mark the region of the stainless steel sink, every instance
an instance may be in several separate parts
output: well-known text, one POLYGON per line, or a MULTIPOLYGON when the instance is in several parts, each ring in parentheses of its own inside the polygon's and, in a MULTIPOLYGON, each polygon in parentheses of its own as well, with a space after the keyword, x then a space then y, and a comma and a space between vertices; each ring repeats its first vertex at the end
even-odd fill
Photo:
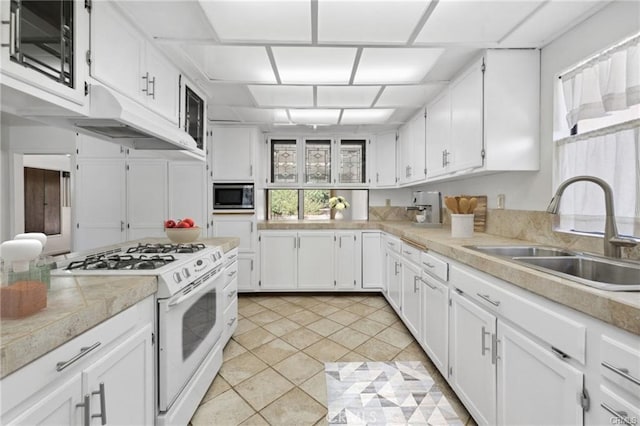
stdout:
POLYGON ((534 246, 467 246, 467 247, 487 254, 505 257, 544 257, 567 256, 574 256, 576 253, 561 249, 552 247, 534 246))
POLYGON ((491 246, 465 246, 468 248, 491 255, 501 257, 538 270, 578 282, 596 288, 613 291, 640 291, 640 262, 628 261, 575 252, 553 247, 520 245, 516 246, 491 246))
POLYGON ((616 291, 640 291, 640 264, 583 255, 570 257, 514 257, 512 260, 524 263, 537 269, 570 279, 574 279, 593 287, 616 291))

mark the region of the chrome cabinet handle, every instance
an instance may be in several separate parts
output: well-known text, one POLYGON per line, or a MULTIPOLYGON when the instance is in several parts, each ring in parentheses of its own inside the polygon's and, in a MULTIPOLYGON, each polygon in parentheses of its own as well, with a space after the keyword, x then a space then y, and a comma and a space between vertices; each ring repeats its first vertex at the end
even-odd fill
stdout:
POLYGON ((399 272, 398 273, 398 268, 399 264, 398 263, 394 261, 395 266, 394 270, 395 268, 395 274, 393 274, 397 276, 399 272))
POLYGON ((248 167, 250 168, 249 171, 249 176, 253 176, 253 166, 252 164, 248 167))
POLYGON ((87 355, 87 354, 101 345, 101 342, 97 342, 92 345, 88 347, 81 347, 80 352, 70 359, 66 361, 58 362, 56 365, 56 371, 60 372, 81 358, 87 355))
POLYGON ((152 92, 148 92, 147 95, 152 97, 152 99, 155 99, 156 81, 156 77, 154 76, 149 82, 149 86, 150 84, 153 88, 153 90, 152 92))
POLYGON ((91 421, 90 406, 90 395, 86 394, 83 399, 83 402, 81 403, 76 404, 76 408, 83 407, 83 425, 86 426, 90 426, 91 421))
POLYGON ((491 335, 491 333, 486 331, 486 327, 482 326, 481 330, 482 336, 481 334, 482 339, 481 346, 482 344, 482 349, 481 353, 483 357, 487 351, 491 349, 488 347, 486 347, 486 343, 485 336, 487 335, 491 335))
POLYGON ((379 173, 376 173, 376 183, 379 183, 379 173))
POLYGON ((492 364, 496 364, 498 358, 497 347, 498 342, 497 335, 496 333, 492 334, 491 351, 492 349, 491 360, 492 364))
POLYGON ((100 418, 103 426, 107 424, 106 413, 106 404, 105 387, 102 381, 99 385, 99 391, 93 391, 91 395, 100 395, 100 400, 101 412, 98 414, 92 414, 90 418, 100 418))
POLYGON ((614 409, 607 404, 605 403, 601 403, 601 407, 607 411, 624 424, 631 426, 632 426, 632 424, 629 420, 628 413, 625 411, 620 410, 618 411, 614 409))
POLYGON ((422 278, 419 279, 424 283, 430 288, 433 290, 439 290, 438 287, 435 286, 431 284, 426 280, 422 278))
POLYGON ((236 317, 234 317, 226 324, 229 326, 234 325, 232 324, 236 321, 236 317))
POLYGON ((237 290, 236 290, 232 291, 232 292, 228 294, 228 298, 232 298, 237 292, 237 290))
POLYGON ((500 305, 500 301, 495 301, 491 299, 489 295, 483 295, 479 293, 477 293, 477 295, 486 301, 497 307, 498 306, 500 305))
POLYGON ((423 264, 424 265, 429 268, 433 268, 436 266, 432 264, 427 262, 422 262, 423 264))
POLYGON ((145 82, 145 88, 142 89, 142 93, 143 91, 148 97, 149 95, 149 73, 147 71, 142 77, 142 78, 145 82))
POLYGON ((601 365, 606 368, 612 371, 628 380, 637 385, 640 385, 640 379, 634 377, 629 374, 628 375, 629 371, 627 368, 619 368, 612 365, 607 362, 602 362, 601 365))
POLYGON ((229 277, 233 277, 237 272, 238 271, 234 270, 232 271, 228 274, 226 275, 229 277))
POLYGON ((253 271, 254 267, 254 261, 255 260, 251 259, 250 264, 250 270, 253 271))
POLYGON ((120 222, 121 228, 121 232, 124 232, 125 228, 125 222, 123 221, 120 222))
POLYGON ((404 250, 404 252, 403 250, 404 254, 409 255, 413 254, 409 251, 404 250))
POLYGON ((417 282, 419 278, 420 280, 420 277, 416 275, 414 275, 414 293, 417 293, 418 289, 417 286, 417 282))

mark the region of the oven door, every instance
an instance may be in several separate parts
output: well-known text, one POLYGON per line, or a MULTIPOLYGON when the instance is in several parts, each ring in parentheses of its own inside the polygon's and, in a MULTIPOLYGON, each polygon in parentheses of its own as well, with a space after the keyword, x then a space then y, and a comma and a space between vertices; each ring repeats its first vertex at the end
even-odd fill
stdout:
POLYGON ((190 379, 203 360, 210 352, 223 333, 223 299, 224 275, 221 270, 206 281, 190 291, 185 290, 167 299, 158 300, 159 360, 159 408, 161 412, 167 411, 190 379))

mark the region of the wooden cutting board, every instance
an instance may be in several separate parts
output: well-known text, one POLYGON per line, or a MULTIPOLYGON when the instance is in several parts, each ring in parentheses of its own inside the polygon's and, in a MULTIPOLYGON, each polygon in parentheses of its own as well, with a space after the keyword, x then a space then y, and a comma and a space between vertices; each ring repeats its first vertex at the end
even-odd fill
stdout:
POLYGON ((479 232, 484 232, 486 226, 487 204, 487 195, 460 195, 460 197, 464 197, 468 199, 473 197, 477 198, 478 203, 476 208, 473 213, 474 213, 474 231, 479 232))

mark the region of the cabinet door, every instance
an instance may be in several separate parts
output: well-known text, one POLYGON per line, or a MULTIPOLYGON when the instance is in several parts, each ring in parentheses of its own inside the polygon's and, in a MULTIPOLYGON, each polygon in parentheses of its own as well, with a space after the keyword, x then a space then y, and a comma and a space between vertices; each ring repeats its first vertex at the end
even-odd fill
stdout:
POLYGON ((427 353, 440 372, 446 377, 448 366, 448 328, 449 330, 448 311, 448 287, 429 276, 424 276, 422 280, 422 311, 423 313, 421 322, 422 326, 422 337, 423 345, 427 353))
POLYGON ((456 81, 451 86, 451 164, 450 171, 464 170, 469 168, 482 166, 483 162, 482 153, 484 136, 483 131, 483 81, 482 60, 474 65, 456 81))
POLYGON ((127 165, 127 197, 128 239, 136 239, 148 237, 164 237, 164 221, 167 217, 167 162, 163 160, 128 160, 127 165))
POLYGON ((410 182, 412 178, 412 157, 413 153, 412 136, 410 123, 407 123, 399 128, 398 151, 398 170, 399 182, 402 184, 410 182))
POLYGON ((398 255, 394 252, 390 250, 386 250, 386 276, 387 294, 392 306, 396 309, 397 312, 400 312, 401 302, 401 272, 402 264, 398 255))
POLYGON ((427 107, 426 128, 426 157, 427 177, 432 177, 439 176, 447 172, 447 151, 449 147, 451 128, 451 99, 448 87, 436 100, 427 107))
POLYGON ((42 424, 59 425, 82 425, 84 417, 83 408, 75 406, 83 401, 82 382, 80 374, 76 374, 70 379, 64 382, 58 386, 48 391, 44 397, 36 401, 23 413, 18 417, 6 424, 10 425, 38 425, 42 424))
POLYGON ((362 232, 362 288, 379 289, 384 288, 383 273, 383 264, 384 260, 381 242, 381 233, 377 232, 362 232))
POLYGON ((482 309, 456 292, 451 292, 452 303, 450 311, 450 331, 449 340, 451 353, 449 360, 450 366, 449 383, 479 424, 496 424, 496 358, 495 345, 496 317, 482 309))
POLYGON ((321 289, 334 288, 336 284, 334 273, 335 273, 334 258, 334 232, 321 232, 317 233, 305 232, 298 232, 298 288, 316 288, 321 289))
POLYGON ((74 240, 73 251, 82 251, 104 246, 120 243, 126 241, 126 236, 125 159, 78 159, 75 183, 75 224, 73 228, 74 240))
POLYGON ((376 187, 387 187, 396 185, 396 132, 391 132, 376 136, 375 147, 375 176, 373 176, 374 182, 376 187))
POLYGON ((260 286, 264 289, 293 289, 297 287, 297 233, 288 232, 262 233, 260 237, 260 260, 261 276, 260 286))
POLYGON ((201 227, 201 237, 206 237, 206 230, 208 221, 207 212, 207 197, 203 195, 207 193, 206 165, 202 163, 192 162, 182 162, 172 161, 168 163, 168 217, 175 220, 190 217, 195 221, 196 225, 201 227))
POLYGON ((141 35, 123 17, 111 2, 98 1, 92 3, 91 22, 91 51, 92 59, 90 67, 91 76, 108 86, 134 99, 146 103, 146 93, 141 91, 145 86, 142 76, 142 68, 144 61, 145 42, 141 35))
POLYGON ((425 174, 426 164, 426 114, 424 108, 410 121, 412 141, 411 162, 411 182, 421 181, 426 179, 426 172, 425 174))
POLYGON ((136 332, 91 366, 82 372, 84 393, 91 395, 91 414, 98 416, 91 419, 91 424, 97 425, 101 424, 101 417, 96 415, 103 413, 108 424, 120 425, 129 424, 153 424, 155 420, 154 370, 153 366, 154 352, 151 340, 153 329, 151 324, 147 324, 136 332))
POLYGON ((212 132, 212 163, 213 179, 216 181, 229 181, 250 182, 254 181, 254 171, 253 160, 255 129, 249 128, 213 127, 212 132))
POLYGON ((149 79, 149 87, 146 92, 147 98, 147 105, 156 112, 169 120, 176 125, 178 125, 179 74, 177 69, 153 47, 147 43, 145 55, 146 61, 144 72, 144 76, 148 71, 149 79))
POLYGON ((547 348, 535 343, 519 331, 501 322, 498 325, 498 340, 500 348, 498 362, 498 424, 504 425, 525 424, 538 424, 571 425, 583 424, 583 409, 576 397, 583 389, 583 373, 556 356, 547 348))
POLYGON ((255 290, 255 272, 256 268, 255 259, 255 254, 239 254, 238 259, 238 290, 251 291, 255 290))
POLYGON ((407 327, 416 338, 420 338, 420 318, 421 308, 420 284, 419 280, 421 271, 417 266, 410 262, 402 261, 402 300, 401 309, 403 318, 407 327))
POLYGON ((360 255, 360 247, 358 235, 354 232, 336 232, 335 264, 336 266, 335 271, 336 287, 343 289, 354 289, 359 287, 360 281, 361 262, 360 255))
POLYGON ((234 214, 230 215, 221 215, 215 214, 213 220, 213 237, 236 237, 240 239, 239 251, 250 252, 255 250, 254 237, 254 223, 255 215, 249 215, 234 214))

